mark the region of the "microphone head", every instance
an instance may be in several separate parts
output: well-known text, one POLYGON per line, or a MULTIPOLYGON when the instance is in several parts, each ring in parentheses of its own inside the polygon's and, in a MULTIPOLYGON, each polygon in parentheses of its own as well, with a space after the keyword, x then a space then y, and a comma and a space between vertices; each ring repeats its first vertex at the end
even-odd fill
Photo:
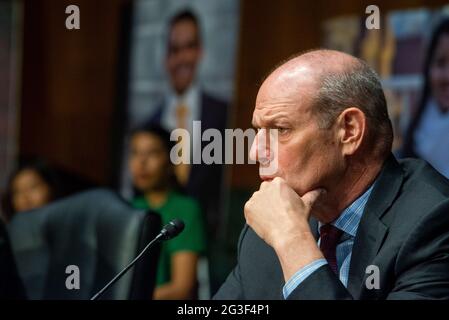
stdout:
POLYGON ((172 219, 168 224, 164 226, 160 233, 161 235, 161 239, 166 240, 167 240, 171 239, 175 237, 184 230, 185 225, 183 221, 179 219, 172 219))

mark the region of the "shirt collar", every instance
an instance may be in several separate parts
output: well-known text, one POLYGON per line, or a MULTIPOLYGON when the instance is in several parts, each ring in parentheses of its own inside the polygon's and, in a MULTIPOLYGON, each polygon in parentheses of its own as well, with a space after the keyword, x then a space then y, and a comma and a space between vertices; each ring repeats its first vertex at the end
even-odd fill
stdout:
MULTIPOLYGON (((364 211, 365 207, 373 188, 375 183, 373 183, 363 194, 348 206, 334 222, 332 222, 332 225, 353 237, 355 237, 358 227, 364 211)), ((322 224, 324 223, 318 222, 318 233, 322 224)))
POLYGON ((178 95, 173 89, 169 89, 168 95, 169 99, 169 104, 173 104, 175 105, 182 101, 187 104, 193 104, 197 98, 197 97, 199 93, 199 87, 197 83, 193 82, 189 87, 182 95, 178 95))

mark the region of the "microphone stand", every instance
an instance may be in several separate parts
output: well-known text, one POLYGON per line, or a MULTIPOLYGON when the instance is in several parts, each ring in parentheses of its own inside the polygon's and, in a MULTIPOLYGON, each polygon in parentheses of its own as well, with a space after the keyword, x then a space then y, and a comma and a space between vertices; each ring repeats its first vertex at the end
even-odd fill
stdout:
POLYGON ((153 239, 139 254, 134 260, 130 263, 119 273, 108 283, 89 300, 96 300, 101 296, 102 296, 104 292, 126 273, 141 257, 154 243, 158 241, 162 238, 164 234, 160 233, 158 236, 153 239))

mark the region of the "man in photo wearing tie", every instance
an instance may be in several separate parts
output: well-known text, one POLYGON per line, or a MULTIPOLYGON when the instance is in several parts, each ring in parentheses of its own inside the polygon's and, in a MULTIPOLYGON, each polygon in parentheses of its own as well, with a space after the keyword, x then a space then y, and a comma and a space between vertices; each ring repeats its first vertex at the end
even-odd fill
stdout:
MULTIPOLYGON (((225 102, 205 92, 199 84, 197 77, 198 66, 202 56, 203 50, 201 38, 201 29, 197 17, 189 10, 183 10, 174 15, 169 22, 169 26, 166 52, 165 66, 171 87, 162 104, 157 107, 149 123, 157 123, 169 131, 179 128, 188 130, 192 138, 193 134, 193 121, 201 121, 201 133, 210 128, 219 129, 223 134, 227 123, 228 107, 225 102)), ((178 181, 185 189, 186 193, 199 201, 206 220, 206 228, 210 238, 217 234, 222 212, 223 164, 193 164, 191 160, 189 164, 181 163, 174 168, 178 181)), ((201 152, 204 143, 200 140, 190 140, 190 151, 191 159, 194 152, 201 152)), ((181 144, 187 141, 180 141, 181 144)))
POLYGON ((266 78, 258 93, 253 114, 253 127, 278 129, 278 153, 264 159, 266 152, 259 153, 254 143, 249 156, 259 161, 261 167, 267 166, 273 157, 277 158, 277 172, 271 176, 261 175, 262 184, 245 205, 244 212, 247 224, 242 231, 238 245, 238 263, 214 298, 218 299, 449 299, 449 181, 424 161, 412 159, 397 161, 391 153, 393 135, 384 95, 378 76, 364 61, 343 53, 329 50, 314 50, 286 61, 266 78))

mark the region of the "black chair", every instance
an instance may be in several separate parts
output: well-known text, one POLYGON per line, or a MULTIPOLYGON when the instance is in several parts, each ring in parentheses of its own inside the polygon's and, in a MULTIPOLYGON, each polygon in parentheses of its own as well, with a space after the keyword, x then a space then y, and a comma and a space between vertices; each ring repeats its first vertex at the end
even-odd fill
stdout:
MULTIPOLYGON (((110 279, 130 262, 147 243, 157 235, 161 227, 161 220, 158 214, 134 209, 117 195, 109 190, 96 189, 78 194, 55 202, 45 207, 20 214, 16 214, 8 226, 12 249, 16 260, 19 273, 25 287, 28 298, 33 299, 88 299, 105 285, 110 279), (76 284, 77 269, 79 272, 79 289, 72 289, 76 284)), ((101 299, 151 299, 155 283, 155 278, 160 248, 157 244, 146 253, 138 263, 116 283, 105 292, 101 299)))
POLYGON ((13 255, 11 250, 10 243, 7 232, 6 228, 2 220, 0 218, 0 299, 26 299, 24 287, 19 277, 13 255))

